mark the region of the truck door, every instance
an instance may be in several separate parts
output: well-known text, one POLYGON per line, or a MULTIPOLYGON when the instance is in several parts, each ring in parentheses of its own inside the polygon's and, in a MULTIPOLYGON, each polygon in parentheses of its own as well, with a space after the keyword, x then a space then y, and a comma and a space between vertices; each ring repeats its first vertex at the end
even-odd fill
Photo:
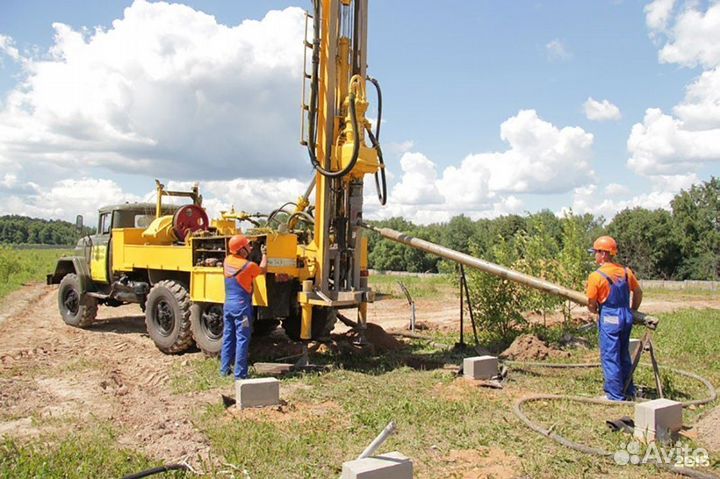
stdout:
POLYGON ((108 283, 108 249, 110 237, 112 217, 112 212, 105 212, 100 214, 98 222, 98 227, 97 234, 92 237, 93 243, 90 268, 93 281, 104 283, 108 283))

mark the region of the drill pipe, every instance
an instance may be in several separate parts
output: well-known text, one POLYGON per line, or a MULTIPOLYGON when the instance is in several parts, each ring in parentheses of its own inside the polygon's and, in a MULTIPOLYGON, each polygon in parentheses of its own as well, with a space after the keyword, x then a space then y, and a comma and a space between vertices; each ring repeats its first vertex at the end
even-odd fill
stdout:
MULTIPOLYGON (((362 223, 361 227, 375 232, 383 237, 429 253, 433 254, 505 279, 523 284, 542 291, 571 301, 582 306, 588 306, 588 298, 584 293, 578 292, 542 279, 525 274, 433 243, 387 228, 379 228, 362 223)), ((657 322, 657 319, 637 311, 633 311, 635 321, 640 323, 657 322)))

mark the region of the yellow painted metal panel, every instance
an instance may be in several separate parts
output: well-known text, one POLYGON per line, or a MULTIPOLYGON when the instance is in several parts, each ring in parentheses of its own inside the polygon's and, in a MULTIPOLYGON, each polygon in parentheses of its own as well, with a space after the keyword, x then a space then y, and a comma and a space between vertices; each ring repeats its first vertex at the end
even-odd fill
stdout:
MULTIPOLYGON (((218 267, 196 267, 192 269, 191 278, 191 286, 190 290, 192 302, 203 302, 224 303, 225 299, 225 282, 222 268, 218 267)), ((265 276, 261 275, 254 280, 253 287, 253 304, 257 306, 267 306, 268 302, 265 276)))
POLYGON ((261 275, 256 277, 253 283, 253 304, 257 306, 268 306, 268 298, 266 284, 266 279, 265 275, 261 275))
POLYGON ((120 270, 127 271, 138 268, 143 269, 153 269, 179 271, 191 271, 192 267, 192 251, 189 245, 127 245, 123 248, 122 259, 115 260, 115 269, 120 270))
POLYGON ((361 238, 361 254, 360 269, 367 271, 368 267, 368 237, 363 235, 361 238))
POLYGON ((192 269, 191 280, 191 299, 195 302, 201 302, 224 303, 225 297, 225 291, 224 278, 222 268, 216 267, 197 267, 192 269))
POLYGON ((90 267, 91 271, 91 276, 94 281, 105 283, 108 283, 107 272, 107 245, 101 244, 97 244, 92 247, 91 263, 90 267))
POLYGON ((282 274, 287 274, 294 277, 298 277, 297 258, 297 236, 293 234, 279 234, 277 235, 268 235, 267 240, 268 272, 282 274))

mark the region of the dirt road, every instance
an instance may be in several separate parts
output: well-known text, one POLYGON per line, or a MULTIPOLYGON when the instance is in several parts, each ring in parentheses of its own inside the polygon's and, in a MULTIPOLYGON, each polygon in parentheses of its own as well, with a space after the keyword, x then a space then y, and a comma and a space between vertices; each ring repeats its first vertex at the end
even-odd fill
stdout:
MULTIPOLYGON (((169 382, 174 366, 201 355, 197 352, 176 356, 163 355, 145 333, 144 317, 137 305, 100 309, 97 323, 85 330, 65 326, 57 311, 56 288, 43 285, 30 285, 4 299, 0 320, 0 435, 7 434, 23 438, 37 436, 44 432, 62 432, 92 423, 98 418, 112 422, 121 433, 120 443, 141 450, 152 457, 167 462, 189 459, 192 465, 208 455, 209 447, 206 438, 192 425, 190 404, 218 401, 218 391, 189 394, 173 394, 169 382)), ((456 301, 419 300, 416 305, 417 321, 438 328, 451 330, 457 327, 459 312, 456 301)), ((369 320, 389 329, 407 327, 411 309, 403 299, 387 299, 369 306, 369 320)), ((682 307, 720 307, 720 300, 705 299, 700 301, 665 302, 647 301, 646 312, 663 312, 682 307)))

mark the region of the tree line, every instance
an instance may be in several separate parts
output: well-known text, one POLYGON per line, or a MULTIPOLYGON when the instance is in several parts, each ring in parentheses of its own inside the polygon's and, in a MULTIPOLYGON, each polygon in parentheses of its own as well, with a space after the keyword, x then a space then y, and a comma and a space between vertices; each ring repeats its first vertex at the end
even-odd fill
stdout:
POLYGON ((15 215, 0 216, 0 244, 7 244, 11 245, 24 244, 51 245, 61 245, 74 246, 82 235, 92 234, 95 229, 84 227, 81 232, 75 225, 69 222, 60 220, 47 220, 15 215))
MULTIPOLYGON (((500 256, 520 256, 512 261, 506 257, 505 265, 521 259, 532 248, 549 260, 556 260, 572 246, 576 251, 578 247, 591 248, 594 238, 607 233, 617 240, 619 246, 618 261, 630 267, 643 279, 694 280, 720 280, 720 179, 714 177, 707 181, 680 192, 672 199, 670 211, 661 209, 651 210, 639 207, 623 210, 608 222, 602 216, 569 214, 559 217, 547 210, 525 215, 507 215, 492 219, 472 220, 464 215, 456 216, 446 223, 421 226, 400 218, 370 222, 377 226, 391 228, 469 254, 502 263, 500 256)), ((437 257, 382 238, 372 232, 369 236, 369 266, 374 269, 419 272, 440 272, 452 270, 453 266, 437 257)), ((588 255, 586 259, 589 263, 593 259, 588 255)))

